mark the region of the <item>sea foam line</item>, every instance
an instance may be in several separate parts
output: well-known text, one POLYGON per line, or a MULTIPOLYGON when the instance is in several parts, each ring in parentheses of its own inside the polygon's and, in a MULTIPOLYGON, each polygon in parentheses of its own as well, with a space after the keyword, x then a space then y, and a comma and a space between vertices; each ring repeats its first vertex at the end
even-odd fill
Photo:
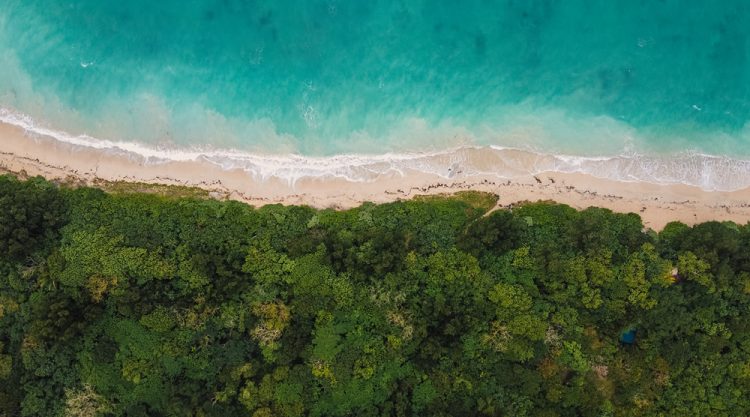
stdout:
POLYGON ((618 181, 693 185, 711 191, 732 191, 750 187, 750 161, 689 151, 670 155, 646 155, 634 153, 611 156, 583 156, 560 154, 550 154, 533 150, 498 146, 477 146, 465 145, 431 152, 387 153, 374 155, 346 154, 319 157, 294 154, 279 155, 250 153, 232 149, 222 150, 193 147, 185 149, 149 146, 134 142, 114 141, 96 138, 88 135, 75 135, 43 126, 27 115, 0 106, 0 122, 16 126, 32 134, 47 136, 64 143, 123 155, 146 164, 155 164, 173 161, 203 161, 214 164, 224 169, 242 169, 258 179, 279 178, 293 183, 303 178, 337 177, 356 182, 374 181, 380 175, 389 174, 406 175, 407 171, 418 171, 450 179, 458 176, 491 175, 506 179, 546 172, 580 173, 618 181))

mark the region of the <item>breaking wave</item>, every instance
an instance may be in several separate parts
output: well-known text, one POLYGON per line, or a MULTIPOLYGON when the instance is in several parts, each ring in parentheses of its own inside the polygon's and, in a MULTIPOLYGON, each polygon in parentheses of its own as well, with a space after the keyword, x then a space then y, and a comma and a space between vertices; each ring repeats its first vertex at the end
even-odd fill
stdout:
POLYGON ((581 173, 612 180, 661 184, 685 184, 713 191, 731 191, 750 187, 750 161, 692 151, 658 155, 650 155, 634 152, 605 156, 579 156, 547 153, 513 147, 464 145, 433 152, 384 153, 375 155, 359 154, 345 154, 317 157, 294 154, 266 154, 201 147, 151 146, 134 142, 104 140, 85 135, 75 135, 42 126, 29 116, 0 107, 0 122, 20 127, 29 134, 49 137, 74 146, 90 148, 123 156, 142 164, 156 164, 174 161, 202 161, 216 165, 226 170, 241 169, 258 179, 279 178, 290 182, 309 177, 331 177, 344 178, 354 182, 372 181, 385 174, 407 175, 411 172, 423 172, 447 178, 464 178, 476 175, 491 175, 508 179, 548 172, 581 173))

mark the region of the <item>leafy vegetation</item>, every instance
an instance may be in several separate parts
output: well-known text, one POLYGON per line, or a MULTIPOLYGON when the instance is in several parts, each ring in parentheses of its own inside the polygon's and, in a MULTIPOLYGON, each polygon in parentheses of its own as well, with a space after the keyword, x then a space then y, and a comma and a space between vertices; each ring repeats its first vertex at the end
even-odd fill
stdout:
POLYGON ((361 207, 346 211, 276 206, 255 209, 239 203, 129 192, 106 193, 92 188, 60 189, 38 178, 23 182, 0 176, 0 415, 9 416, 532 416, 734 416, 750 414, 750 226, 713 222, 690 227, 674 222, 658 234, 644 230, 638 216, 592 208, 580 212, 563 205, 536 203, 485 215, 495 198, 477 193, 361 207), (635 344, 621 343, 620 336, 635 329, 635 344))

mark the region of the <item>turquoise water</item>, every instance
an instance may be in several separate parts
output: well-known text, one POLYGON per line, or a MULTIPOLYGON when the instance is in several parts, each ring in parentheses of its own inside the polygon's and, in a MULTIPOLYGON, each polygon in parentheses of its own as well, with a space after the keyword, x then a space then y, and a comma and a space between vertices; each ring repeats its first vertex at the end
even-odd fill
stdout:
POLYGON ((465 144, 510 146, 577 155, 667 154, 690 151, 748 159, 750 146, 750 3, 744 0, 704 1, 566 1, 471 0, 459 2, 436 1, 188 0, 3 0, 0 7, 0 106, 34 117, 36 122, 75 134, 165 146, 206 145, 257 152, 323 155, 437 150, 465 144))

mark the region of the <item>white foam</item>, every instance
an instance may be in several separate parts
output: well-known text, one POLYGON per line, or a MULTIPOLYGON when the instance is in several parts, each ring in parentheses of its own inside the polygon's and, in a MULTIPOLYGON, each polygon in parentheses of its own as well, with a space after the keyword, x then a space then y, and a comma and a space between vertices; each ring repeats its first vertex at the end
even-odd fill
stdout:
POLYGON ((226 169, 243 169, 258 179, 281 178, 292 183, 305 177, 337 177, 359 182, 371 181, 383 174, 405 175, 409 171, 419 171, 450 178, 460 175, 495 175, 503 179, 544 172, 585 173, 596 177, 622 181, 638 181, 661 184, 684 184, 697 186, 705 190, 730 191, 750 187, 750 161, 692 151, 685 151, 668 155, 647 155, 629 151, 620 155, 584 156, 546 153, 534 150, 494 145, 488 146, 463 145, 432 152, 385 153, 376 155, 346 154, 322 157, 303 156, 296 154, 261 154, 229 149, 214 149, 207 146, 186 148, 147 145, 134 142, 104 140, 87 135, 75 135, 43 126, 33 120, 30 116, 0 107, 0 122, 17 126, 32 134, 47 136, 72 145, 121 154, 146 164, 155 164, 173 161, 205 161, 226 169))

